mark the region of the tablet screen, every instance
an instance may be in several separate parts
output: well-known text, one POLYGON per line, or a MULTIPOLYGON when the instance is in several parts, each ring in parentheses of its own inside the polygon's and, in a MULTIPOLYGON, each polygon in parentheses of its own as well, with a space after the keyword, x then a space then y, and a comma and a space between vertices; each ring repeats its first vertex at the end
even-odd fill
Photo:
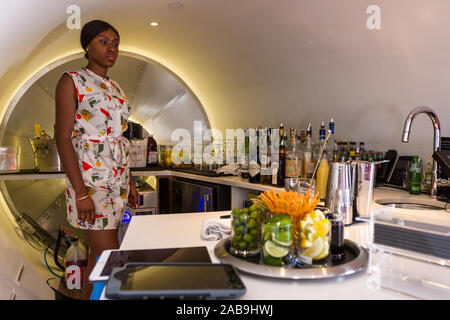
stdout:
POLYGON ((101 276, 108 276, 111 274, 113 267, 123 267, 126 263, 133 262, 167 262, 174 263, 172 262, 203 263, 210 263, 211 261, 206 247, 188 247, 184 248, 169 248, 159 249, 137 250, 112 251, 101 273, 101 276))
POLYGON ((151 290, 156 291, 175 290, 218 290, 241 289, 245 287, 230 265, 211 264, 209 265, 160 265, 138 266, 128 266, 122 274, 120 290, 125 291, 131 290, 146 291, 151 290))

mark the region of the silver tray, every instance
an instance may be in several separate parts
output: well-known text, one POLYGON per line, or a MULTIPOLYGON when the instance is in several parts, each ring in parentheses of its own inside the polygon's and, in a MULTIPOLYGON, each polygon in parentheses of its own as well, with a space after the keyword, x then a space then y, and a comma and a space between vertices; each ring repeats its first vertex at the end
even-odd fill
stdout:
POLYGON ((350 275, 365 270, 368 264, 368 254, 367 250, 351 240, 345 239, 344 246, 345 258, 338 262, 333 262, 330 257, 324 260, 319 264, 307 265, 302 265, 298 264, 293 267, 285 267, 269 266, 260 262, 260 256, 244 258, 240 258, 233 255, 229 252, 229 248, 231 236, 220 241, 215 247, 214 252, 217 258, 223 263, 231 264, 236 268, 241 271, 251 274, 265 277, 297 280, 324 279, 350 275))

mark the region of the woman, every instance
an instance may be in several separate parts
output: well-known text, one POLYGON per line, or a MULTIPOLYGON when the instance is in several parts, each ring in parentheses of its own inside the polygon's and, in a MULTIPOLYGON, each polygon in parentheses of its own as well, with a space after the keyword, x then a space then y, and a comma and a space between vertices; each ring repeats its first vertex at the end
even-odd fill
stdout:
POLYGON ((81 44, 89 61, 87 66, 75 71, 66 71, 59 80, 56 91, 56 129, 55 133, 58 151, 66 173, 66 187, 67 217, 70 224, 78 229, 84 229, 89 248, 88 263, 85 271, 82 290, 84 299, 89 299, 92 289, 87 277, 94 267, 97 258, 105 249, 118 249, 118 228, 121 221, 127 198, 129 207, 136 208, 138 203, 138 194, 128 167, 128 142, 121 134, 127 129, 127 120, 132 110, 119 84, 106 76, 108 68, 113 67, 118 55, 119 35, 116 29, 104 21, 95 20, 85 24, 81 32, 81 44))

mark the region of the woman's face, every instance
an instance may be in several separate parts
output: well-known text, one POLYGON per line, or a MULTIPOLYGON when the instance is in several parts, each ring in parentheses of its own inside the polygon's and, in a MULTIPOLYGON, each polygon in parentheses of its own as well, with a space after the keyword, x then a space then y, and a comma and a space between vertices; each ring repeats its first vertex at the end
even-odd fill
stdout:
POLYGON ((119 39, 116 33, 110 29, 100 33, 91 41, 87 47, 88 50, 89 60, 95 62, 95 63, 108 68, 113 66, 117 58, 118 53, 119 39))

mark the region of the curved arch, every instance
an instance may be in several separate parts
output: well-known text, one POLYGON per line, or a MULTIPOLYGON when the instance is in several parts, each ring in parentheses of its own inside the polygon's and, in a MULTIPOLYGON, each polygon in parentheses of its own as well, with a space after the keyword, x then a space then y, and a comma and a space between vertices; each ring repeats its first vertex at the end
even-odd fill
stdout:
MULTIPOLYGON (((15 107, 27 90, 39 79, 48 72, 63 64, 82 57, 84 56, 84 52, 79 52, 59 59, 49 64, 37 72, 27 80, 23 86, 18 90, 9 104, 1 120, 0 129, 0 141, 3 141, 3 139, 7 123, 15 107)), ((176 79, 189 93, 198 105, 205 120, 205 124, 207 128, 210 128, 210 122, 204 107, 198 97, 186 83, 186 82, 170 69, 157 61, 146 56, 129 51, 120 51, 119 54, 125 56, 138 59, 157 66, 163 69, 176 79)))

